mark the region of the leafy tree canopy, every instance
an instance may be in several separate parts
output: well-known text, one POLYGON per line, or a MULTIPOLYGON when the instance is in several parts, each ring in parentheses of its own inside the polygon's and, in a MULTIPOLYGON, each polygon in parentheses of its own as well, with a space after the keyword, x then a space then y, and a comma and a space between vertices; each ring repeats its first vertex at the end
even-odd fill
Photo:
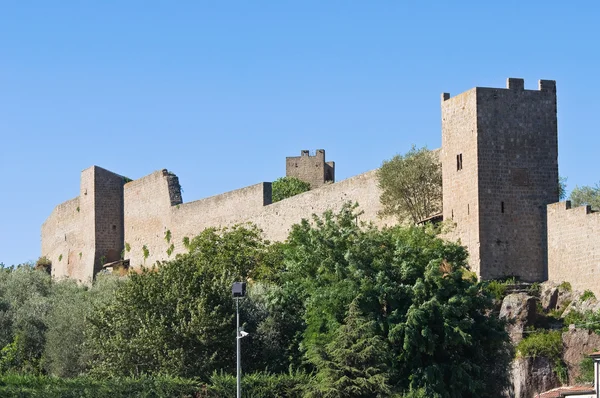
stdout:
POLYGON ((272 202, 274 203, 310 190, 310 184, 295 177, 286 176, 279 178, 272 183, 272 202))
POLYGON ((495 396, 507 381, 506 369, 511 358, 508 341, 502 322, 491 313, 492 300, 466 269, 466 253, 464 248, 438 239, 433 230, 420 227, 386 229, 381 231, 371 227, 357 225, 354 208, 346 206, 339 214, 327 213, 322 217, 315 217, 312 224, 306 220, 292 229, 286 251, 286 279, 281 292, 288 302, 299 301, 301 305, 296 304, 306 323, 301 348, 317 371, 316 385, 313 390, 314 396, 333 397, 388 396, 387 388, 398 393, 424 394, 428 397, 478 397, 495 396), (373 363, 373 356, 379 357, 381 362, 373 363), (351 333, 349 329, 361 331, 360 335, 351 333), (376 384, 382 385, 378 391, 373 389, 376 384), (331 388, 338 385, 335 395, 331 388))
POLYGON ((580 206, 587 205, 591 206, 594 211, 600 211, 600 184, 596 184, 596 185, 592 187, 588 186, 576 187, 572 190, 570 197, 573 206, 580 206))
POLYGON ((418 149, 414 146, 404 155, 397 155, 384 163, 377 173, 379 185, 381 192, 380 200, 383 206, 382 214, 394 216, 401 222, 411 221, 415 223, 442 211, 442 174, 441 165, 435 153, 425 148, 418 149))

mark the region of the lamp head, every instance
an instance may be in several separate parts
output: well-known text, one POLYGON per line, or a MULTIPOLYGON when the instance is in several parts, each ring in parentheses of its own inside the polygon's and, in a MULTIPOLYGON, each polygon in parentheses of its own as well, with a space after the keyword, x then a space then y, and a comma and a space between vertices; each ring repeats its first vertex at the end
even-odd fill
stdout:
POLYGON ((244 282, 235 282, 232 287, 232 294, 234 298, 239 297, 245 297, 246 293, 246 283, 244 282))

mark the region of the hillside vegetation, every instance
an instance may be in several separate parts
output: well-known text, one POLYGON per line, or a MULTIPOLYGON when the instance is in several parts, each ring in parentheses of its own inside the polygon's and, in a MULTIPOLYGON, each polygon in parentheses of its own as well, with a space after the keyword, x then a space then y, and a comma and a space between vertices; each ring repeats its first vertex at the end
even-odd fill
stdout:
POLYGON ((202 396, 226 397, 235 395, 235 307, 230 293, 233 281, 248 281, 248 295, 239 306, 244 329, 250 335, 242 340, 244 391, 254 397, 495 397, 508 383, 507 368, 512 355, 503 322, 495 315, 492 296, 466 268, 466 253, 463 247, 440 240, 431 227, 399 227, 382 230, 358 224, 354 206, 348 205, 338 214, 328 213, 294 226, 285 244, 264 241, 259 230, 249 224, 221 230, 209 229, 188 242, 189 253, 125 277, 100 274, 92 287, 79 286, 71 281, 53 281, 47 274, 28 265, 0 271, 0 392, 6 396, 34 396, 32 391, 47 391, 47 396, 58 396, 69 389, 105 391, 92 396, 189 396, 192 391, 202 396))

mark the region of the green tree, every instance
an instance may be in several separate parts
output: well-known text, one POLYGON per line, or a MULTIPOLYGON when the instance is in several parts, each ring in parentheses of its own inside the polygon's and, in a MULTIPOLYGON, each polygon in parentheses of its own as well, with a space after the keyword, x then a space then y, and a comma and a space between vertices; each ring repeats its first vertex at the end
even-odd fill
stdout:
MULTIPOLYGON (((286 251, 286 267, 282 293, 284 297, 291 297, 291 302, 301 302, 302 306, 295 310, 306 320, 300 347, 308 357, 334 349, 339 329, 345 324, 346 312, 353 301, 359 307, 363 323, 374 322, 374 329, 389 349, 389 355, 381 358, 380 369, 389 369, 389 388, 396 393, 424 394, 429 397, 493 397, 506 386, 508 365, 511 358, 510 347, 503 323, 493 313, 493 300, 466 269, 466 251, 458 245, 442 241, 432 228, 416 227, 378 230, 373 227, 357 225, 353 206, 347 206, 338 214, 328 213, 293 227, 286 251)), ((311 363, 320 371, 318 360, 311 363)))
POLYGON ((295 177, 286 176, 276 179, 272 184, 272 202, 274 203, 310 190, 310 184, 295 177))
POLYGON ((581 186, 583 187, 576 186, 572 191, 570 197, 573 206, 580 206, 587 205, 591 206, 594 211, 600 211, 600 185, 596 183, 596 185, 592 187, 588 186, 581 186))
POLYGON ((45 343, 46 321, 50 306, 49 296, 51 291, 51 278, 47 273, 35 270, 33 264, 23 264, 0 273, 0 371, 25 372, 40 374, 43 370, 41 359, 45 343))
POLYGON ((377 172, 379 186, 381 190, 380 200, 383 206, 382 214, 394 216, 401 222, 410 221, 415 223, 442 211, 442 176, 441 165, 435 153, 424 148, 417 149, 414 145, 405 155, 397 155, 388 161, 384 161, 382 166, 377 172))
POLYGON ((344 323, 333 333, 332 340, 319 350, 311 350, 308 354, 308 359, 318 370, 311 390, 307 397, 348 397, 356 398, 389 397, 391 391, 388 380, 388 356, 389 348, 383 338, 377 334, 377 327, 374 321, 365 318, 360 312, 356 299, 351 303, 344 323))
POLYGON ((44 367, 48 374, 61 377, 74 377, 86 372, 91 355, 89 348, 90 344, 85 340, 85 331, 89 326, 89 319, 95 309, 108 304, 114 299, 114 292, 124 280, 113 275, 103 275, 99 274, 90 288, 83 285, 79 285, 73 280, 61 280, 53 284, 50 298, 50 309, 46 318, 46 328, 43 358, 44 367))
MULTIPOLYGON (((143 270, 140 274, 132 274, 127 282, 117 290, 115 300, 109 305, 99 309, 93 317, 88 337, 94 353, 92 361, 93 373, 110 376, 119 375, 167 374, 187 377, 198 376, 207 380, 213 371, 222 369, 232 372, 235 362, 235 309, 231 295, 231 286, 234 281, 246 280, 254 269, 260 268, 267 254, 267 243, 261 239, 261 232, 255 227, 237 227, 225 230, 207 229, 189 242, 189 254, 178 255, 175 260, 163 263, 157 267, 143 270)), ((253 326, 261 322, 260 307, 254 313, 253 326)), ((247 337, 243 344, 252 348, 247 337)), ((243 307, 247 313, 249 304, 243 302, 243 307)), ((250 319, 244 314, 241 319, 250 319)), ((249 330, 253 336, 255 331, 249 330)))
POLYGON ((558 188, 559 196, 559 200, 565 200, 567 196, 566 192, 567 186, 567 177, 563 177, 559 176, 558 188))

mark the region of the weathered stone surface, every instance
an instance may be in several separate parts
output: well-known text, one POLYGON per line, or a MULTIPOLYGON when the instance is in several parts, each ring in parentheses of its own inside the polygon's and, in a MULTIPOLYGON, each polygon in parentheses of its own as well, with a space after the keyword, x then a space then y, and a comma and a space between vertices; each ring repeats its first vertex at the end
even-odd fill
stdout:
POLYGON ((513 361, 511 368, 512 391, 506 394, 512 398, 532 398, 537 394, 554 388, 560 385, 558 378, 553 370, 553 365, 551 361, 544 357, 539 357, 535 358, 518 358, 513 361))
POLYGON ((451 219, 457 224, 454 234, 469 250, 469 262, 473 270, 484 279, 490 279, 514 276, 529 282, 545 280, 547 260, 546 205, 558 201, 558 165, 556 89, 554 81, 540 80, 538 90, 526 90, 522 79, 509 78, 506 89, 478 87, 453 97, 448 94, 442 95, 442 141, 443 207, 444 219, 451 219))
POLYGON ((573 289, 581 291, 590 290, 600 297, 600 273, 598 267, 600 260, 600 250, 598 244, 598 236, 600 236, 600 212, 592 212, 589 206, 571 208, 571 203, 567 201, 548 205, 548 279, 558 282, 569 281, 573 289))
POLYGON ((593 352, 600 350, 600 335, 588 330, 583 329, 569 328, 569 330, 562 335, 564 349, 563 354, 563 359, 568 368, 569 380, 570 384, 574 384, 580 374, 579 365, 585 356, 593 352))
POLYGON ((499 315, 501 319, 505 319, 509 322, 507 326, 507 331, 513 344, 517 344, 523 337, 523 330, 529 326, 532 326, 535 321, 537 313, 537 299, 525 293, 514 293, 506 296, 503 300, 499 315))
POLYGON ((541 284, 540 289, 540 299, 542 307, 546 312, 555 309, 558 301, 559 291, 557 283, 547 281, 541 284))
POLYGON ((600 310, 600 302, 596 298, 592 297, 585 300, 581 300, 581 292, 573 292, 570 297, 571 300, 562 315, 563 319, 567 315, 572 311, 576 311, 581 313, 592 312, 596 312, 600 310))

